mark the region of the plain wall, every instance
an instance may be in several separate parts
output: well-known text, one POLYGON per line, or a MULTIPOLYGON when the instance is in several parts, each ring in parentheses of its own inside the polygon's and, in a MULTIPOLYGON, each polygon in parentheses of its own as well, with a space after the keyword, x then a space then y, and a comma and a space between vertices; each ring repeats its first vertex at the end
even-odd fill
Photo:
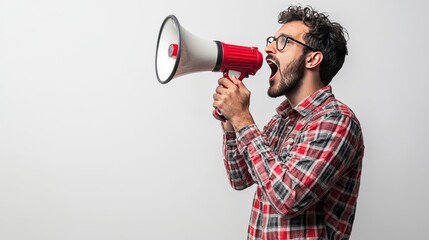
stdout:
MULTIPOLYGON (((165 85, 157 81, 154 67, 156 43, 161 23, 167 15, 174 14, 187 30, 206 39, 220 40, 232 44, 257 46, 263 52, 266 37, 274 34, 280 26, 277 22, 278 13, 292 4, 311 5, 321 12, 327 12, 333 21, 339 21, 349 32, 349 53, 344 66, 332 82, 334 94, 354 110, 362 124, 366 144, 361 189, 352 239, 421 239, 426 237, 429 209, 427 176, 429 166, 426 146, 428 142, 427 86, 429 19, 423 0, 399 1, 379 0, 343 1, 339 0, 321 1, 204 1, 72 0, 1 0, 0 5, 0 239, 9 240, 122 239, 180 239, 233 240, 246 238, 254 187, 238 192, 229 187, 222 160, 222 133, 219 122, 212 117, 212 96, 221 73, 205 72, 180 77, 165 85)), ((268 121, 283 98, 271 99, 266 93, 270 71, 265 61, 262 70, 244 81, 252 93, 251 110, 260 129, 268 121)))

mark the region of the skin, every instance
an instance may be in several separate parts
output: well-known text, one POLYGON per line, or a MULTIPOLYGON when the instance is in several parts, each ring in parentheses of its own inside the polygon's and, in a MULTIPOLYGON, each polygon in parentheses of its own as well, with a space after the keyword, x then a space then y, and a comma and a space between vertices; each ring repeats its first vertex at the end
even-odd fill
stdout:
MULTIPOLYGON (((302 55, 305 47, 289 40, 282 52, 277 50, 275 41, 264 48, 267 55, 267 64, 269 58, 273 58, 277 59, 279 70, 269 80, 270 86, 268 91, 270 96, 275 94, 270 94, 276 92, 281 96, 285 96, 293 108, 301 101, 325 85, 320 80, 319 70, 323 57, 322 52, 310 52, 306 54, 303 59, 303 63, 299 62, 299 59, 302 55), (300 78, 296 80, 298 84, 292 85, 293 79, 289 79, 290 74, 287 74, 287 68, 294 64, 305 64, 304 71, 300 78)), ((253 118, 249 110, 251 93, 242 82, 234 78, 230 80, 226 78, 220 78, 218 81, 218 86, 213 96, 214 101, 212 105, 220 110, 227 120, 223 124, 224 131, 237 131, 246 126, 254 124, 253 118)), ((301 21, 293 21, 285 24, 275 33, 275 38, 282 34, 286 34, 299 41, 305 43, 303 37, 309 30, 307 26, 301 21)))

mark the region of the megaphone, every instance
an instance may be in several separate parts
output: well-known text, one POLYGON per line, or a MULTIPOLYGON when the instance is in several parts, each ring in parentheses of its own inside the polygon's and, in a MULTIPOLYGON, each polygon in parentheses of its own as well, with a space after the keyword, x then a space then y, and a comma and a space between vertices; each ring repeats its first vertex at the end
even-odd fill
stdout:
MULTIPOLYGON (((228 78, 235 77, 240 80, 242 80, 250 75, 254 75, 262 66, 263 57, 257 47, 250 47, 228 44, 223 42, 206 40, 198 37, 189 32, 179 24, 178 19, 173 15, 168 15, 162 23, 160 30, 157 43, 155 62, 156 75, 159 82, 165 84, 177 77, 196 72, 208 71, 217 72, 222 72, 224 76, 228 78)), ((219 110, 215 109, 212 114, 217 120, 225 121, 225 118, 219 110)))

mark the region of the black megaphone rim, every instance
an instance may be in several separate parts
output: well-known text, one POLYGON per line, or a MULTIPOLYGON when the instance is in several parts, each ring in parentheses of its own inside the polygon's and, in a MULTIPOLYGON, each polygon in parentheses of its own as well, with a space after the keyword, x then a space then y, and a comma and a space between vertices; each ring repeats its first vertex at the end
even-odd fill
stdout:
POLYGON ((156 74, 157 78, 160 83, 165 84, 172 80, 176 72, 179 65, 181 53, 181 49, 182 35, 180 27, 180 23, 175 15, 168 15, 163 22, 160 29, 158 37, 156 52, 155 62, 155 66, 156 74), (169 19, 171 19, 176 23, 178 34, 178 39, 179 37, 178 44, 178 46, 179 44, 177 56, 173 70, 170 75, 166 80, 162 81, 160 78, 158 71, 158 52, 160 41, 161 35, 163 31, 163 29, 165 25, 169 19))

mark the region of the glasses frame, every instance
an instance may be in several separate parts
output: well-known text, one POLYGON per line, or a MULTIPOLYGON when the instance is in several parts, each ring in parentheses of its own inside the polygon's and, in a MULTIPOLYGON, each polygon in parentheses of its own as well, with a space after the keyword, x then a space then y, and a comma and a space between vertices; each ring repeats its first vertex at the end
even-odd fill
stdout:
POLYGON ((289 39, 305 47, 314 52, 317 52, 318 50, 303 43, 285 34, 282 34, 277 37, 277 38, 273 36, 268 37, 266 40, 266 44, 267 46, 274 42, 276 42, 276 49, 279 51, 281 51, 285 49, 289 39), (278 41, 277 40, 282 37, 286 37, 284 46, 280 49, 278 45, 279 45, 278 41))

